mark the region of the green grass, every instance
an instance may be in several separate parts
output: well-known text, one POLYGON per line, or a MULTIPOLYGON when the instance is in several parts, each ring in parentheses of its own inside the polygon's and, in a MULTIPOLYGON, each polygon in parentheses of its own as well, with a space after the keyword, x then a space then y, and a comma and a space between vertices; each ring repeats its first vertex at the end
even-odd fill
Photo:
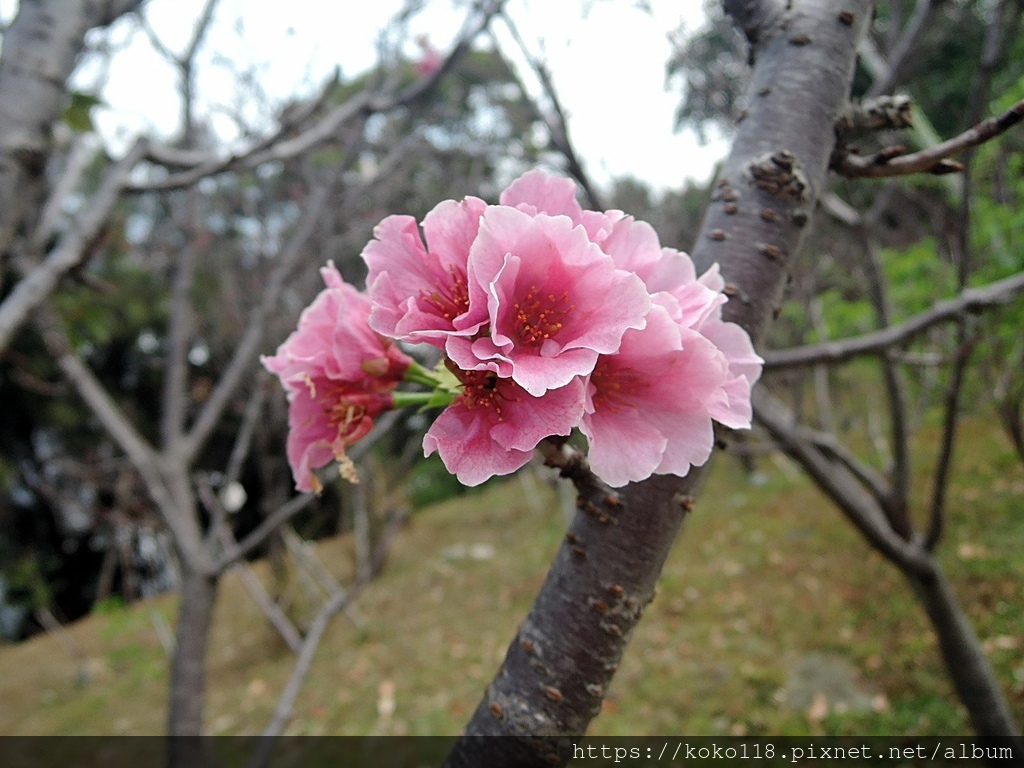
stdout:
MULTIPOLYGON (((721 457, 666 566, 657 596, 634 637, 591 735, 698 734, 946 734, 970 731, 950 688, 927 621, 897 572, 874 553, 833 507, 808 483, 776 466, 782 459, 761 460, 771 479, 761 488, 746 484, 733 460, 721 457), (790 709, 780 694, 795 663, 810 653, 847 659, 877 708, 857 714, 790 709)), ((457 734, 473 710, 540 585, 565 528, 551 489, 536 483, 536 506, 517 479, 419 511, 397 538, 383 574, 357 601, 367 624, 359 629, 344 615, 337 617, 325 637, 287 732, 309 734, 457 734), (445 558, 446 548, 486 542, 495 552, 491 560, 445 558), (381 715, 377 703, 390 687, 394 693, 394 714, 381 715)), ((157 734, 163 732, 168 663, 154 628, 154 615, 173 623, 175 597, 170 595, 128 607, 110 606, 66 629, 79 659, 55 636, 0 648, 0 734, 157 734)), ((1024 715, 1024 471, 990 421, 965 420, 950 499, 950 520, 941 552, 944 565, 984 644, 1019 723, 1024 715)), ((294 660, 249 600, 235 576, 227 576, 220 594, 208 663, 207 731, 218 734, 246 734, 263 730, 294 660)), ((936 430, 927 426, 915 444, 915 499, 927 499, 926 463, 934 453, 936 430)), ((320 543, 319 557, 341 578, 351 578, 351 542, 343 538, 320 543)))

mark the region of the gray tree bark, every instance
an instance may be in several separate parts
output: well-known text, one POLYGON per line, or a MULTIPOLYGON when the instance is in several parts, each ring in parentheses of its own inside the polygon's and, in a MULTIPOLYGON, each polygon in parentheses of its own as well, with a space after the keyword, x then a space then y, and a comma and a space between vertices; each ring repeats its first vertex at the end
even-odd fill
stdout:
MULTIPOLYGON (((653 593, 656 580, 693 499, 703 472, 694 469, 688 477, 656 476, 614 494, 569 466, 562 471, 578 480, 580 507, 535 603, 446 765, 452 768, 467 766, 546 766, 566 764, 572 755, 537 737, 581 736, 598 710, 630 636, 653 593), (479 737, 498 735, 514 738, 499 740, 479 737)), ((759 342, 782 295, 789 262, 799 248, 822 187, 834 141, 834 122, 847 101, 859 38, 866 28, 873 6, 869 0, 811 0, 791 5, 780 0, 753 2, 726 0, 725 6, 751 42, 755 62, 748 109, 718 183, 692 255, 700 272, 718 261, 727 283, 726 319, 740 323, 759 342)))
POLYGON ((976 733, 986 739, 1016 739, 1014 746, 1017 760, 1024 760, 1024 753, 1019 742, 1020 735, 972 625, 961 609, 952 588, 936 561, 931 573, 904 573, 927 614, 935 632, 943 659, 958 696, 966 708, 976 733))
POLYGON ((144 0, 22 0, 18 14, 5 33, 0 59, 0 254, 6 255, 25 218, 41 209, 42 177, 50 155, 53 127, 62 115, 67 99, 66 84, 84 47, 85 33, 91 28, 108 25, 121 16, 138 8, 144 0))
POLYGON ((177 620, 175 653, 172 662, 168 719, 168 733, 171 738, 171 765, 188 765, 176 758, 174 746, 182 744, 177 737, 198 736, 201 732, 203 703, 205 695, 205 673, 206 655, 220 575, 206 575, 192 568, 185 569, 180 591, 180 605, 177 620))

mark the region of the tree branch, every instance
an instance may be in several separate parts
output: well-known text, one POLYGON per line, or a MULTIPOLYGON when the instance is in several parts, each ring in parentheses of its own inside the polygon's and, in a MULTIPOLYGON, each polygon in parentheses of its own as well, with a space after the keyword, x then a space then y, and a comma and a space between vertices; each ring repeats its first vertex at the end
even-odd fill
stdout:
POLYGON ((811 442, 801 435, 794 423, 793 417, 784 406, 768 394, 762 386, 755 387, 755 420, 763 426, 783 451, 797 462, 840 509, 871 545, 905 571, 924 574, 930 571, 930 562, 927 553, 922 552, 912 543, 900 538, 892 528, 888 518, 880 504, 863 490, 856 479, 845 466, 828 460, 811 442))
POLYGON ((266 765, 277 738, 283 731, 290 717, 300 689, 312 666, 312 662, 323 635, 332 618, 350 605, 369 584, 372 579, 380 572, 393 539, 404 522, 405 514, 397 509, 390 517, 388 527, 374 551, 367 578, 359 579, 350 590, 337 590, 324 604, 313 620, 304 640, 289 680, 280 697, 271 720, 258 741, 257 747, 247 764, 247 768, 261 768, 266 765))
POLYGON ((464 25, 464 30, 438 70, 403 89, 390 88, 376 94, 364 90, 333 109, 319 121, 292 138, 282 139, 283 130, 276 131, 273 137, 259 141, 251 148, 224 158, 217 158, 206 153, 184 152, 165 147, 153 147, 148 158, 161 164, 189 169, 156 182, 144 183, 131 187, 132 191, 178 188, 189 185, 203 177, 226 171, 251 169, 268 162, 285 160, 306 153, 336 136, 342 127, 352 121, 392 110, 410 103, 423 96, 437 85, 441 78, 452 69, 469 48, 473 39, 488 25, 493 16, 499 12, 506 0, 490 0, 479 5, 480 11, 477 18, 472 13, 464 25))
POLYGON ((859 156, 841 152, 833 159, 832 167, 839 175, 849 178, 865 177, 880 178, 921 173, 943 174, 963 171, 963 165, 947 159, 997 137, 1024 119, 1024 99, 1000 115, 985 120, 952 139, 912 154, 905 154, 905 147, 899 146, 890 147, 870 156, 859 156))
MULTIPOLYGON (((625 487, 615 497, 586 491, 532 610, 509 647, 502 665, 445 765, 449 768, 564 765, 571 756, 534 750, 534 736, 581 735, 597 712, 629 638, 653 590, 672 543, 693 504, 693 496, 704 470, 700 467, 683 478, 661 474, 625 487), (516 738, 481 739, 499 735, 516 738)), ((692 254, 699 273, 718 261, 732 297, 724 309, 724 318, 740 323, 759 343, 785 286, 789 262, 798 250, 824 181, 833 144, 835 119, 846 100, 853 75, 857 42, 868 24, 872 3, 868 0, 848 0, 842 19, 832 0, 805 0, 787 10, 783 2, 728 2, 745 26, 757 60, 750 91, 750 112, 740 125, 692 254), (776 216, 762 216, 769 207, 776 216)))
POLYGON ((31 269, 16 285, 0 305, 0 353, 9 345, 14 334, 32 311, 45 301, 55 288, 61 277, 87 257, 103 231, 126 183, 131 170, 146 151, 146 142, 140 139, 122 159, 109 169, 96 193, 92 196, 90 206, 42 263, 31 269))
POLYGON ((163 475, 159 456, 134 427, 89 368, 75 354, 57 316, 46 307, 36 315, 36 323, 47 349, 56 361, 63 374, 106 430, 122 449, 145 483, 147 490, 184 556, 200 568, 207 560, 201 551, 201 542, 180 515, 173 492, 163 475))
POLYGON ((239 542, 231 546, 226 547, 214 565, 215 571, 222 572, 238 560, 245 557, 264 542, 269 535, 282 525, 308 506, 316 497, 312 494, 303 494, 294 497, 276 510, 273 514, 269 515, 252 531, 239 542))
POLYGON ((902 323, 877 331, 846 339, 763 353, 765 369, 783 369, 801 367, 824 363, 837 364, 860 356, 883 354, 888 350, 907 341, 938 324, 954 320, 963 313, 976 313, 988 308, 1007 303, 1018 293, 1024 292, 1024 271, 983 287, 967 289, 955 298, 938 302, 931 309, 910 318, 902 323))

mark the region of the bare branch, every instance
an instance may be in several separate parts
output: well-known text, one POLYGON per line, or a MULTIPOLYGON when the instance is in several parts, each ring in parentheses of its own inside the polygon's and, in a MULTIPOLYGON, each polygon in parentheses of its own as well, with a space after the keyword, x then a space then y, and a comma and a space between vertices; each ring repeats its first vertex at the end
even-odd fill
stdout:
POLYGON ((83 136, 75 140, 67 154, 62 174, 50 192, 43 207, 29 244, 29 251, 33 253, 42 253, 45 249, 46 245, 56 233, 63 211, 63 207, 76 189, 94 156, 94 150, 83 136))
MULTIPOLYGON (((549 115, 534 105, 538 115, 544 122, 548 130, 552 145, 566 159, 568 172, 578 181, 586 196, 591 208, 602 211, 605 207, 595 186, 583 166, 569 135, 567 115, 555 88, 552 76, 546 64, 531 54, 509 14, 502 14, 502 19, 536 76, 553 111, 553 115, 549 115)), ((519 88, 524 97, 528 96, 525 88, 520 81, 519 88)))
POLYGON ((763 354, 766 369, 777 369, 801 367, 822 363, 840 363, 860 356, 883 354, 889 349, 905 342, 937 324, 954 320, 963 313, 972 313, 1003 304, 1024 290, 1024 271, 983 287, 966 289, 957 297, 936 303, 931 309, 914 316, 900 324, 856 337, 784 350, 770 351, 763 354))
POLYGON ((820 432, 803 427, 797 427, 799 435, 807 440, 828 457, 845 467, 872 495, 880 505, 884 505, 889 495, 890 484, 882 474, 873 467, 859 460, 845 445, 841 443, 836 435, 830 432, 820 432))
POLYGON ((862 534, 878 551, 907 571, 924 574, 930 572, 931 564, 927 553, 920 551, 916 545, 901 538, 891 527, 885 512, 875 498, 867 494, 846 466, 829 460, 812 442, 804 437, 794 423, 792 414, 759 385, 754 394, 756 422, 762 424, 779 446, 805 470, 862 534))
POLYGON ((928 525, 923 542, 924 547, 930 551, 934 550, 940 540, 944 526, 946 499, 955 443, 956 431, 960 413, 960 397, 970 355, 978 339, 966 339, 966 329, 961 328, 957 338, 961 343, 957 352, 945 400, 945 410, 942 437, 940 441, 940 448, 934 471, 931 503, 929 507, 928 525))
POLYGON ((308 506, 316 497, 312 494, 304 494, 295 497, 277 509, 273 514, 269 515, 251 532, 238 543, 233 546, 226 547, 217 560, 214 567, 218 572, 222 572, 237 560, 246 556, 265 541, 267 537, 282 525, 308 506))
POLYGON ((890 147, 872 155, 863 157, 842 152, 832 159, 832 167, 839 175, 849 178, 863 177, 880 178, 921 173, 940 174, 958 172, 963 169, 962 165, 948 159, 995 138, 1024 119, 1024 99, 1000 115, 985 120, 952 139, 912 154, 905 154, 906 149, 900 146, 890 147))
POLYGON ((189 187, 203 178, 236 169, 250 168, 258 165, 252 159, 265 152, 282 141, 283 137, 300 128, 315 114, 321 110, 334 92, 340 77, 340 70, 336 68, 332 74, 325 82, 317 96, 301 108, 290 113, 282 120, 276 130, 247 148, 220 158, 213 158, 205 151, 176 149, 164 146, 152 146, 146 158, 163 166, 189 169, 158 180, 141 182, 129 186, 126 192, 165 191, 189 187))
MULTIPOLYGON (((175 450, 184 428, 187 401, 188 349, 192 329, 191 292, 197 256, 195 232, 191 231, 191 220, 185 232, 186 241, 174 265, 174 275, 171 288, 167 352, 161 404, 161 416, 160 423, 162 446, 164 450, 175 450)), ((194 201, 194 190, 188 194, 185 204, 190 210, 189 219, 194 201)))
POLYGON ((406 515, 402 510, 394 510, 390 516, 388 526, 374 551, 369 572, 349 590, 338 589, 320 609, 307 632, 291 675, 279 700, 271 721, 265 729, 246 768, 261 768, 265 766, 278 736, 282 733, 290 717, 300 689, 309 672, 315 654, 323 634, 332 618, 338 613, 350 606, 382 568, 394 537, 405 521, 406 515))
MULTIPOLYGON (((243 560, 237 560, 230 568, 236 572, 253 601, 278 632, 289 648, 295 653, 299 653, 302 646, 302 639, 297 629, 267 592, 259 578, 243 560)), ((224 523, 226 512, 210 485, 205 475, 200 474, 200 481, 197 486, 200 497, 215 521, 210 525, 215 526, 216 536, 224 547, 231 547, 237 545, 230 530, 224 523)))
POLYGON ((883 70, 875 73, 875 79, 868 91, 868 97, 887 93, 904 79, 911 57, 917 46, 922 34, 927 28, 936 11, 947 0, 917 0, 914 11, 893 48, 883 70))
MULTIPOLYGON (((904 539, 908 539, 912 531, 912 525, 908 513, 908 502, 910 487, 910 448, 906 386, 901 370, 891 355, 891 350, 881 356, 881 363, 890 419, 890 443, 893 459, 889 497, 883 503, 883 507, 895 531, 904 539)), ((879 327, 883 329, 891 327, 892 313, 883 269, 879 259, 877 247, 869 230, 865 228, 862 232, 869 291, 879 327)), ((894 187, 888 184, 865 219, 873 224, 881 211, 888 207, 894 187)))
POLYGON ((288 275, 295 266, 324 211, 334 188, 334 180, 317 188, 310 197, 299 223, 283 252, 279 256, 274 270, 268 280, 259 304, 252 312, 247 323, 246 331, 235 350, 227 367, 203 406, 195 422, 184 438, 182 448, 183 456, 194 457, 212 432, 229 400, 254 360, 262 340, 266 319, 276 305, 288 275))
POLYGON ((279 700, 272 719, 258 741, 258 746, 248 764, 249 768, 261 768, 266 764, 277 737, 281 734, 290 718, 297 697, 308 674, 323 635, 333 618, 350 603, 361 590, 361 586, 351 591, 338 591, 322 606, 313 620, 299 650, 298 657, 287 684, 279 700))
POLYGON ((140 139, 122 159, 109 169, 100 187, 92 197, 90 206, 76 223, 61 239, 59 243, 43 262, 29 271, 0 304, 0 352, 8 346, 14 334, 32 311, 50 295, 63 275, 83 261, 101 236, 132 169, 146 152, 147 143, 140 139))
POLYGON ((295 137, 283 140, 281 130, 276 131, 273 138, 261 141, 251 148, 225 158, 213 157, 205 153, 183 152, 164 147, 154 147, 148 157, 156 162, 190 169, 184 173, 174 175, 161 181, 136 185, 132 191, 179 188, 193 183, 200 178, 229 170, 251 169, 268 162, 285 160, 305 153, 337 136, 343 126, 354 120, 389 111, 412 102, 429 92, 468 50, 472 41, 487 25, 506 0, 489 0, 477 16, 471 15, 464 26, 464 30, 438 70, 401 90, 390 87, 376 94, 363 90, 332 110, 320 120, 295 137))
POLYGON ((64 375, 103 426, 119 445, 141 476, 165 523, 171 531, 180 550, 195 567, 202 568, 207 561, 200 549, 201 543, 198 536, 181 516, 172 491, 162 473, 159 456, 134 427, 92 372, 73 351, 58 317, 46 307, 36 315, 37 325, 46 346, 64 375))
POLYGON ((225 470, 225 483, 229 484, 238 480, 241 474, 244 462, 249 453, 253 436, 262 414, 267 389, 268 373, 265 369, 261 368, 257 374, 253 389, 246 406, 225 470))

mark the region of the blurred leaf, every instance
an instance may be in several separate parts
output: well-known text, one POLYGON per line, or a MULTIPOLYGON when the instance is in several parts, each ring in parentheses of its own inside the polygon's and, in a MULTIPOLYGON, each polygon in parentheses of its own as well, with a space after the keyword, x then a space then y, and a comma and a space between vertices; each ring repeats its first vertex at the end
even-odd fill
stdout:
POLYGON ((74 132, 85 133, 91 132, 95 129, 90 111, 95 107, 104 103, 100 98, 92 94, 76 91, 72 91, 70 95, 70 101, 61 118, 74 132))

